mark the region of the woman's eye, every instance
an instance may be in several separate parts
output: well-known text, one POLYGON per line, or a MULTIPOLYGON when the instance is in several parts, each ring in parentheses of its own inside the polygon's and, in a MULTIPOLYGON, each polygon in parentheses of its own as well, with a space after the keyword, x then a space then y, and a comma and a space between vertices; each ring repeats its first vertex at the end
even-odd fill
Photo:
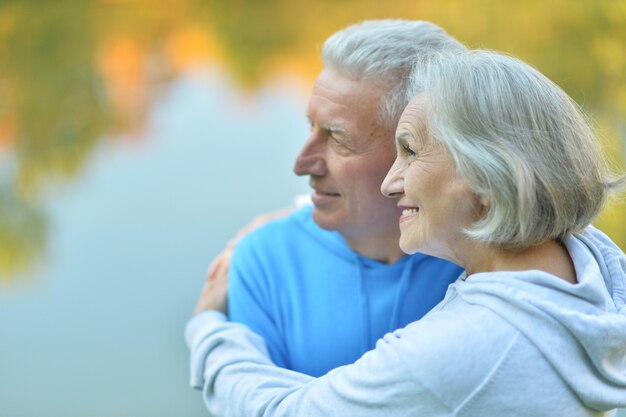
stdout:
POLYGON ((403 151, 407 154, 411 156, 417 155, 416 154, 407 144, 403 144, 402 147, 403 151))

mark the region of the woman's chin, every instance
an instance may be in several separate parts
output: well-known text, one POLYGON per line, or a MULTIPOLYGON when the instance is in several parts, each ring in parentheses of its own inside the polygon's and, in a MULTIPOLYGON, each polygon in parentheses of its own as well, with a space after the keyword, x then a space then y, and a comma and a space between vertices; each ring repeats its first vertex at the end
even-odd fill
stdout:
POLYGON ((436 250, 432 245, 426 245, 422 240, 418 241, 415 239, 408 240, 403 240, 401 236, 399 244, 401 250, 408 255, 412 255, 416 253, 419 253, 439 258, 448 259, 448 257, 444 252, 436 250))
POLYGON ((416 242, 412 241, 408 242, 402 239, 402 236, 400 239, 399 245, 401 250, 405 253, 411 255, 421 251, 420 250, 421 245, 417 245, 416 242))

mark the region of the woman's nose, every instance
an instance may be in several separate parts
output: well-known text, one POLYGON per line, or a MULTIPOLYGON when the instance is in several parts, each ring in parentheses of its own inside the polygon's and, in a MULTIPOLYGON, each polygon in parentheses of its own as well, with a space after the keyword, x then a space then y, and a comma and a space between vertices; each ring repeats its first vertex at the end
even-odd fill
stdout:
POLYGON ((396 198, 404 193, 403 180, 403 175, 402 177, 403 169, 401 168, 401 164, 397 158, 385 177, 381 186, 381 191, 383 195, 389 198, 396 198))

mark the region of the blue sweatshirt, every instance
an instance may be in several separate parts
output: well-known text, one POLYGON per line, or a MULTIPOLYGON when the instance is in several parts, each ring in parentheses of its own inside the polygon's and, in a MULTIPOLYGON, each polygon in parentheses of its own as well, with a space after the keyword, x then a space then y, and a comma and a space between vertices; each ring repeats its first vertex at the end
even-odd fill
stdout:
POLYGON ((458 266, 444 260, 420 254, 405 257, 389 265, 366 258, 351 250, 339 233, 321 229, 312 219, 312 206, 308 205, 296 211, 286 218, 275 221, 251 233, 239 243, 232 257, 229 281, 229 316, 233 321, 245 324, 264 338, 273 362, 279 366, 314 376, 321 376, 336 367, 354 362, 366 352, 374 348, 376 341, 386 334, 422 317, 443 298, 448 286, 458 278, 462 271, 458 266))
POLYGON ((187 324, 186 340, 191 352, 191 385, 203 389, 203 398, 209 410, 220 417, 339 416, 345 417, 412 416, 430 417, 437 416, 462 417, 491 416, 524 417, 596 417, 614 414, 609 410, 626 406, 626 255, 601 232, 589 227, 584 233, 566 238, 565 245, 574 263, 578 282, 574 285, 540 270, 478 273, 452 284, 443 302, 422 319, 386 336, 377 343, 376 349, 367 353, 354 364, 338 368, 318 379, 274 366, 269 360, 263 340, 241 325, 225 321, 224 315, 211 311, 198 314, 187 324))

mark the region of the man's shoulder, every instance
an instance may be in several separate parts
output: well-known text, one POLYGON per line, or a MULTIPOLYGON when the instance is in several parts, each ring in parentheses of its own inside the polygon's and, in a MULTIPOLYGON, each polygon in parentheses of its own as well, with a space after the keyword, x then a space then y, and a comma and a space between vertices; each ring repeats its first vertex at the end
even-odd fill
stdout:
POLYGON ((312 220, 312 207, 308 205, 297 209, 285 217, 273 220, 254 230, 244 237, 237 245, 234 252, 266 252, 279 253, 287 250, 293 252, 300 248, 304 250, 310 250, 316 247, 332 247, 336 250, 343 242, 331 232, 322 229, 312 220))
POLYGON ((272 220, 260 226, 246 235, 237 246, 244 244, 266 244, 288 238, 294 234, 307 233, 307 224, 311 216, 311 209, 308 207, 301 207, 284 217, 272 220))

